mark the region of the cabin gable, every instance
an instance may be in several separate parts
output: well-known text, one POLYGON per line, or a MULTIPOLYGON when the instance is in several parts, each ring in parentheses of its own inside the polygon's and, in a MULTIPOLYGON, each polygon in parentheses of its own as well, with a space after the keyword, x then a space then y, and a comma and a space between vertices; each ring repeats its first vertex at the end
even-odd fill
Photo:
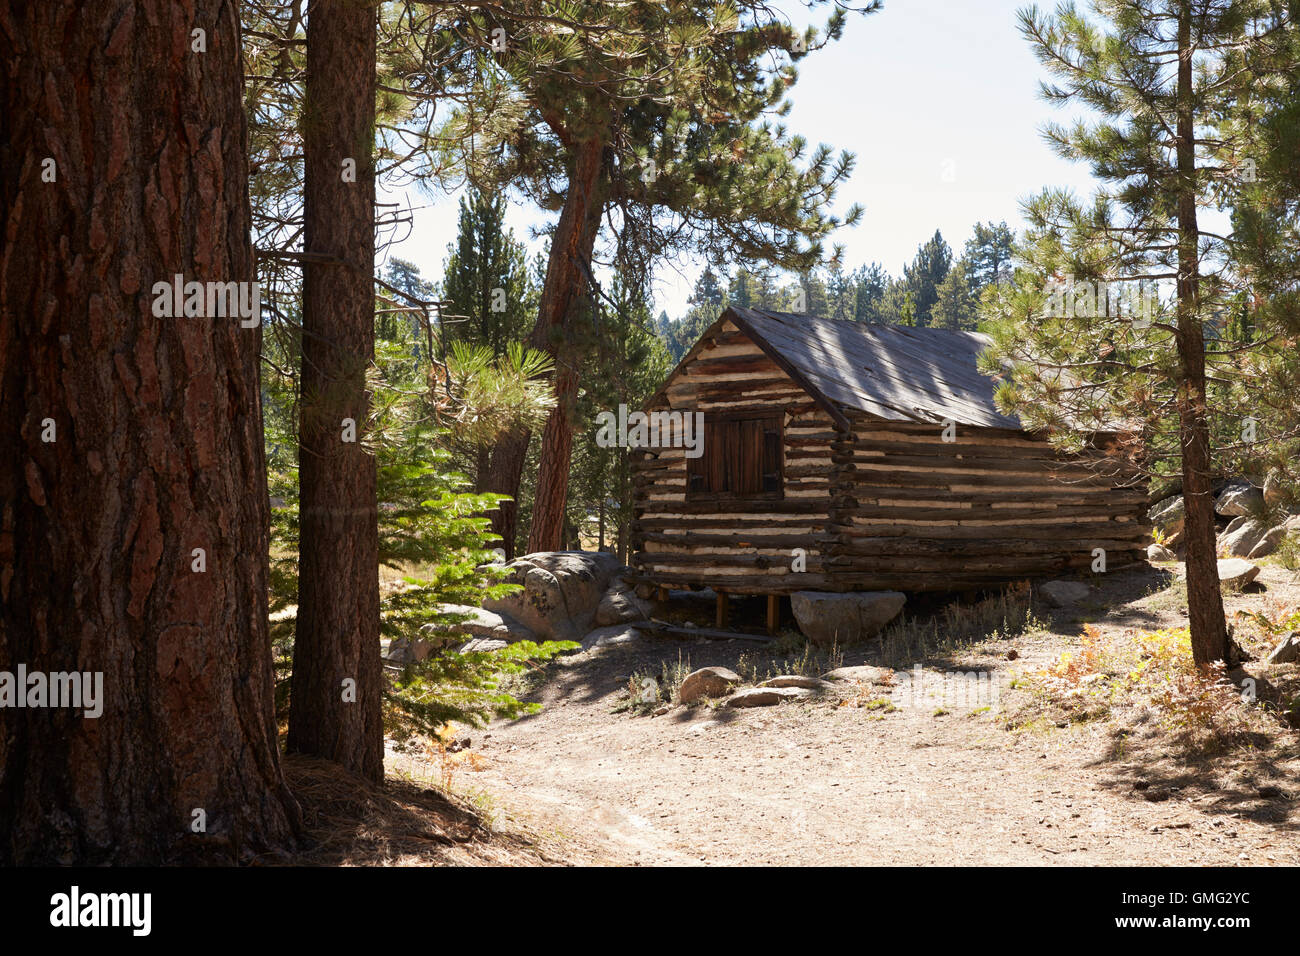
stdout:
POLYGON ((810 573, 819 580, 832 504, 831 443, 838 427, 826 409, 735 322, 723 315, 681 361, 646 411, 702 412, 704 424, 703 455, 689 459, 684 449, 662 448, 633 451, 637 498, 633 529, 633 562, 657 583, 668 586, 699 585, 746 593, 797 590, 811 585, 810 573))

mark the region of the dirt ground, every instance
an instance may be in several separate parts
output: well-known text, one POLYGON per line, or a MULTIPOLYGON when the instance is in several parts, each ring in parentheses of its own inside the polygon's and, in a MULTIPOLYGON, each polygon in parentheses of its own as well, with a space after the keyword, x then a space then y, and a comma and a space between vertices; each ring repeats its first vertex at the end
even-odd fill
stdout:
MULTIPOLYGON (((882 641, 871 642, 821 666, 890 663, 934 687, 951 672, 983 672, 999 696, 918 699, 898 692, 899 681, 843 682, 820 697, 762 708, 732 709, 715 704, 654 708, 631 707, 630 678, 725 664, 741 673, 780 673, 787 662, 764 645, 746 641, 645 641, 576 654, 550 666, 528 697, 545 705, 540 714, 464 733, 470 744, 456 753, 390 755, 390 768, 406 779, 443 786, 475 803, 501 832, 523 832, 547 846, 547 861, 623 864, 841 864, 1300 865, 1300 735, 1279 719, 1223 751, 1190 750, 1145 710, 1119 708, 1100 720, 1019 720, 1034 700, 1019 678, 1048 666, 1077 644, 1085 622, 1106 638, 1186 623, 1177 566, 1103 575, 1095 597, 1058 612, 1033 604, 1042 625, 1010 639, 996 635, 907 661, 890 660, 882 641)), ((1239 610, 1275 610, 1300 604, 1295 572, 1266 566, 1253 593, 1227 595, 1229 619, 1239 610)), ((1235 675, 1265 677, 1256 663, 1235 675)))

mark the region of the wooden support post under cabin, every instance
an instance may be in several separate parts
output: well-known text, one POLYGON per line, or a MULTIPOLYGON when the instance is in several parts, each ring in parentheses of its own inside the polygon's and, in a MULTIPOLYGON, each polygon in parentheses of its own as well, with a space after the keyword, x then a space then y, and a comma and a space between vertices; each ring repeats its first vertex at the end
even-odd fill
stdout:
POLYGON ((767 611, 766 626, 768 635, 774 635, 778 632, 779 620, 780 595, 770 593, 767 597, 767 611))
POLYGON ((716 596, 716 627, 720 629, 727 629, 729 618, 729 603, 728 596, 725 592, 719 591, 716 596))

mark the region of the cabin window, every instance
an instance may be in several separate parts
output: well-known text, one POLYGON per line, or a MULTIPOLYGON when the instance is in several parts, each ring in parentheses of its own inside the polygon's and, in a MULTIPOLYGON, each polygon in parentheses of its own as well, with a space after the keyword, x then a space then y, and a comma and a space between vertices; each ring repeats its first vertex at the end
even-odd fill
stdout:
POLYGON ((778 415, 758 417, 719 417, 704 413, 704 447, 702 456, 687 459, 689 498, 759 498, 778 499, 783 496, 782 416, 778 415))

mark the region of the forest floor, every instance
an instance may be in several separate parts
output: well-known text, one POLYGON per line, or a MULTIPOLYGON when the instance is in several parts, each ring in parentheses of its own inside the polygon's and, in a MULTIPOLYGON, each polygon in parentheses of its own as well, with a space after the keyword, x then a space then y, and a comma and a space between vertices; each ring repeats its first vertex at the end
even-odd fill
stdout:
MULTIPOLYGON (((1257 659, 1227 676, 1239 687, 1254 679, 1260 701, 1244 704, 1234 692, 1206 691, 1168 674, 1153 684, 1161 646, 1142 643, 1153 630, 1186 626, 1186 593, 1180 564, 1101 576, 1093 598, 1061 610, 1048 610, 1022 590, 1022 623, 990 627, 987 620, 1009 610, 1006 599, 969 608, 930 606, 890 638, 814 659, 792 642, 649 640, 588 651, 553 662, 520 692, 544 706, 535 716, 456 733, 453 746, 389 755, 390 782, 439 788, 471 806, 501 840, 514 841, 521 861, 626 864, 891 864, 1296 865, 1300 861, 1300 736, 1282 712, 1300 691, 1300 665, 1261 667, 1257 659), (884 667, 873 680, 840 683, 820 697, 762 708, 732 709, 720 701, 684 707, 668 701, 683 673, 698 667, 723 664, 750 679, 860 664, 884 667), (996 699, 899 694, 901 672, 915 678, 935 689, 954 674, 980 672, 981 694, 996 686, 996 699), (634 696, 649 677, 660 677, 664 700, 643 704, 634 696)), ((1240 644, 1261 659, 1277 638, 1257 622, 1284 620, 1300 603, 1296 572, 1266 565, 1257 584, 1224 598, 1240 644)))

